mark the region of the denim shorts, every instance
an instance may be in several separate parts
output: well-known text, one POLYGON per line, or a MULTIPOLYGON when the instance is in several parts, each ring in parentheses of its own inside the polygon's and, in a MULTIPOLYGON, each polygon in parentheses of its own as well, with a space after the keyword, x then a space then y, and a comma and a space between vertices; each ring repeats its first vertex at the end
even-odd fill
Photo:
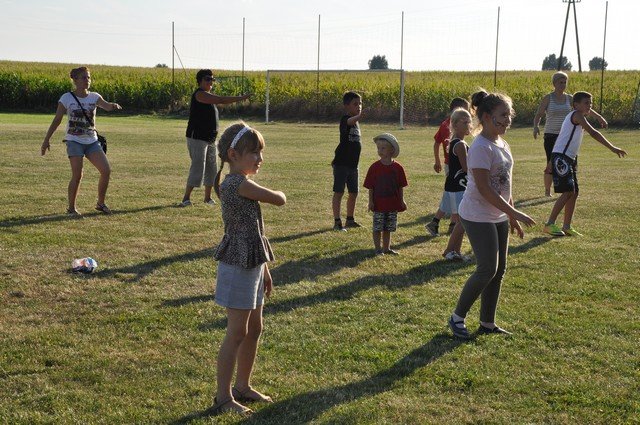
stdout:
POLYGON ((447 214, 458 214, 458 210, 464 194, 464 191, 455 192, 451 192, 445 191, 442 197, 439 209, 443 212, 447 214))
POLYGON ((87 155, 98 151, 102 151, 102 147, 100 145, 98 141, 88 144, 84 144, 69 140, 65 140, 67 151, 68 157, 79 156, 83 157, 87 155))
POLYGON ((343 193, 346 186, 349 193, 358 193, 359 189, 358 182, 358 167, 354 168, 346 166, 340 165, 333 165, 334 182, 333 187, 333 192, 339 193, 343 193))

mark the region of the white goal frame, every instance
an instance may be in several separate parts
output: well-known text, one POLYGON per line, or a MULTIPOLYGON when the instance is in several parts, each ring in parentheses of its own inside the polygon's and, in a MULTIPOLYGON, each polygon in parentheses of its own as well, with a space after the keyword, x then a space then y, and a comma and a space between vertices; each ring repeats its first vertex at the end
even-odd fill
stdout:
POLYGON ((405 81, 404 70, 402 69, 356 70, 298 70, 276 69, 266 70, 265 110, 265 123, 269 123, 269 111, 270 99, 269 95, 270 81, 270 73, 314 73, 318 75, 318 79, 320 73, 398 73, 400 78, 400 85, 399 102, 400 106, 399 117, 399 128, 404 130, 404 95, 405 81))

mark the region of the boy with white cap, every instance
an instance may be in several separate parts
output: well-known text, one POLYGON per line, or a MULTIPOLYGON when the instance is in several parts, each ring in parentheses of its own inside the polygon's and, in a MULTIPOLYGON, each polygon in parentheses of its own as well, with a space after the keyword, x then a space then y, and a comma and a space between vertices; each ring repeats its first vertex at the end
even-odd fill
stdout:
POLYGON ((398 253, 390 248, 390 234, 396 230, 397 224, 397 213, 403 211, 407 208, 403 195, 403 188, 408 185, 403 167, 393 159, 399 155, 400 149, 397 139, 391 133, 383 133, 374 138, 380 160, 373 163, 368 170, 363 186, 369 190, 369 210, 373 212, 373 238, 376 255, 382 255, 387 254, 398 255, 398 253))

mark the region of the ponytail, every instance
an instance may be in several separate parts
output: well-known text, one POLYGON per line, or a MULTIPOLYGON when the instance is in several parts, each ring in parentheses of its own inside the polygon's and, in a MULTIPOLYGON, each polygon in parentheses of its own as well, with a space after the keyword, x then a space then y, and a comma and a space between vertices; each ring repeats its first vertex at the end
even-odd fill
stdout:
POLYGON ((220 182, 222 170, 225 162, 223 159, 220 168, 217 173, 214 182, 214 190, 216 195, 220 200, 220 182))
POLYGON ((513 103, 510 97, 501 93, 488 93, 485 89, 481 89, 472 95, 471 100, 472 98, 471 106, 477 120, 474 130, 474 134, 478 131, 482 125, 482 119, 484 114, 490 114, 500 105, 505 105, 509 108, 512 118, 515 114, 512 105, 513 103))

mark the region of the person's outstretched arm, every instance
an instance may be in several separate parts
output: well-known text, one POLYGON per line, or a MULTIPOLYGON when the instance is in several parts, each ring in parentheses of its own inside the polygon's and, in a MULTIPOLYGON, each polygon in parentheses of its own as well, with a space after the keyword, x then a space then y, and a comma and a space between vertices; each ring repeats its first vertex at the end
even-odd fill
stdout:
POLYGON ((58 103, 56 113, 48 130, 46 134, 43 142, 41 148, 41 155, 45 155, 46 151, 50 149, 50 139, 55 132, 59 126, 66 112, 66 109, 62 103, 58 103))

